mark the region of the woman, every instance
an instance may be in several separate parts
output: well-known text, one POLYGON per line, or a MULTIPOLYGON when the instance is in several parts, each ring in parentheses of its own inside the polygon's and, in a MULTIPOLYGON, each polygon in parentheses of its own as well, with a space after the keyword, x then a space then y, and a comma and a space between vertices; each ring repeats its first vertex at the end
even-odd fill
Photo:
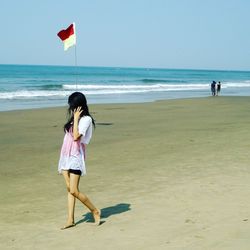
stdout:
POLYGON ((68 219, 66 225, 61 229, 66 229, 75 226, 74 218, 75 202, 75 198, 79 199, 91 212, 93 216, 96 225, 100 225, 100 220, 101 214, 100 210, 94 206, 87 196, 79 191, 79 185, 80 177, 86 174, 85 158, 86 156, 85 150, 86 146, 90 141, 92 136, 92 128, 95 124, 94 120, 90 114, 88 109, 86 97, 81 92, 75 92, 69 96, 68 100, 69 108, 68 107, 69 118, 67 122, 64 126, 64 130, 65 134, 63 144, 61 150, 60 158, 58 168, 59 173, 63 175, 65 180, 68 193, 68 219))

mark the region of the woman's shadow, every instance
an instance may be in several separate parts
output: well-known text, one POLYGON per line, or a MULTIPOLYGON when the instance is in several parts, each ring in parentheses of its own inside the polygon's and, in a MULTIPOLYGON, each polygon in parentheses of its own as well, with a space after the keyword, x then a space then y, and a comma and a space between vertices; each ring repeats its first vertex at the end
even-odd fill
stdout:
MULTIPOLYGON (((131 210, 130 206, 132 205, 125 203, 119 203, 121 204, 117 204, 117 205, 104 208, 101 209, 101 219, 105 219, 113 215, 119 214, 131 210)), ((89 213, 83 214, 83 216, 84 218, 76 222, 76 224, 79 224, 85 222, 94 222, 93 219, 92 213, 88 212, 89 213)), ((101 224, 105 223, 105 221, 101 220, 101 224)))

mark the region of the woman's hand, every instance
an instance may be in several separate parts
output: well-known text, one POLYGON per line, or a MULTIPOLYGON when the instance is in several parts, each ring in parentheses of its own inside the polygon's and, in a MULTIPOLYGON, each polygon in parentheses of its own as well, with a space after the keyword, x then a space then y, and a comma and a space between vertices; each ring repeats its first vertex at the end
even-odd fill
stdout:
POLYGON ((83 111, 82 109, 81 111, 81 107, 77 107, 73 112, 74 116, 73 131, 73 135, 74 141, 77 141, 81 136, 78 131, 78 124, 80 117, 80 116, 83 111))
POLYGON ((73 114, 74 112, 74 121, 77 121, 78 122, 80 118, 80 116, 83 111, 82 109, 81 111, 81 107, 77 107, 76 110, 75 108, 73 114))

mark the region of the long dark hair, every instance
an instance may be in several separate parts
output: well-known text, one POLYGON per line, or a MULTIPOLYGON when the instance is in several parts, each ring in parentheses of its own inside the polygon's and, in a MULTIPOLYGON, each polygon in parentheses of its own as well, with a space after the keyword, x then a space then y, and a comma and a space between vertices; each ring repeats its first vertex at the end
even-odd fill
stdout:
POLYGON ((72 126, 74 119, 73 111, 78 107, 81 107, 82 112, 80 115, 80 117, 86 116, 90 116, 92 120, 92 124, 93 124, 95 128, 95 122, 92 116, 90 115, 88 107, 86 98, 84 94, 80 92, 73 92, 68 98, 68 106, 69 104, 68 111, 68 120, 66 124, 64 125, 64 129, 65 133, 67 131, 69 132, 71 126, 72 126))

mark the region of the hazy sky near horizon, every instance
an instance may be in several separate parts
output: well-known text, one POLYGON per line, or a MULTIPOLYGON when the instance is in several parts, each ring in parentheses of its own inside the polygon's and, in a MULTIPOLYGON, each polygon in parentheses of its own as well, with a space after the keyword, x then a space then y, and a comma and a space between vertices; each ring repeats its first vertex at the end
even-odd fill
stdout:
POLYGON ((77 59, 78 65, 87 66, 144 67, 165 68, 207 69, 250 70, 250 0, 244 0, 108 0, 74 0, 70 1, 60 0, 45 0, 41 1, 23 0, 10 0, 1 2, 0 16, 1 28, 0 64, 74 65, 75 49, 71 48, 64 52, 62 43, 56 35, 59 31, 68 27, 72 22, 76 22, 77 46, 77 59))

